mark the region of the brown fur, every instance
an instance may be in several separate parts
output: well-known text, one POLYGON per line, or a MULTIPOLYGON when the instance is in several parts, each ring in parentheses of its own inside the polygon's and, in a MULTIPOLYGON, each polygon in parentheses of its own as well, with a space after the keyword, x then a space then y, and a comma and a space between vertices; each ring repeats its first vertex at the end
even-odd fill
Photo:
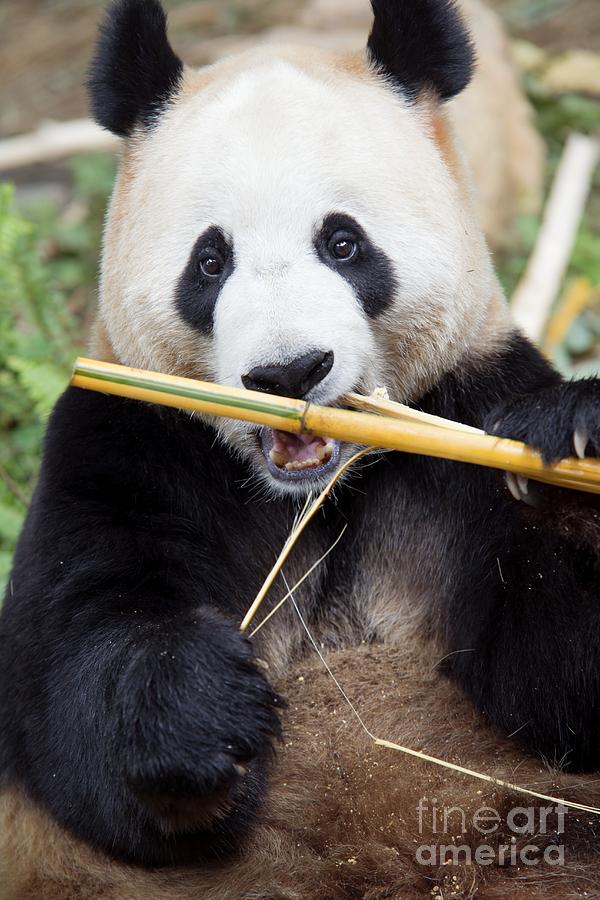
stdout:
MULTIPOLYGON (((0 802, 0 895, 3 900, 247 900, 340 900, 353 897, 371 900, 402 900, 426 896, 445 898, 555 898, 600 896, 600 857, 597 850, 600 816, 573 813, 566 816, 565 866, 487 866, 464 865, 420 866, 414 856, 420 844, 468 845, 509 843, 511 831, 483 837, 471 827, 463 835, 458 812, 449 817, 450 834, 431 834, 431 816, 425 816, 423 833, 419 833, 416 807, 421 797, 440 807, 460 806, 469 817, 484 805, 494 807, 504 819, 509 808, 539 803, 370 743, 320 662, 312 658, 296 665, 282 686, 289 700, 285 735, 268 802, 258 826, 240 857, 218 866, 148 872, 114 863, 68 836, 16 790, 5 789, 0 802)), ((365 646, 332 654, 329 662, 374 734, 558 796, 598 805, 600 786, 593 776, 564 776, 546 769, 539 761, 521 754, 510 741, 497 736, 480 720, 468 702, 426 662, 421 647, 410 651, 365 646)), ((528 843, 543 849, 554 835, 517 835, 517 849, 528 843)))
POLYGON ((463 185, 464 181, 464 168, 457 154, 455 134, 453 134, 449 123, 445 111, 437 105, 432 105, 431 117, 433 137, 454 179, 459 185, 463 185))

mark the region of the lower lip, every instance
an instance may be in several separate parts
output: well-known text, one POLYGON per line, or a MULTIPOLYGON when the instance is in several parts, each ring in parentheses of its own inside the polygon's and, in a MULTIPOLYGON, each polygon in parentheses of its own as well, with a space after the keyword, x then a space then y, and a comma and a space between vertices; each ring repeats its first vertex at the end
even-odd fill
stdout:
POLYGON ((319 479, 331 474, 338 468, 340 457, 340 445, 339 441, 333 441, 333 450, 330 459, 321 465, 301 470, 289 470, 278 467, 270 458, 270 454, 274 441, 272 430, 264 427, 259 434, 259 440, 270 474, 278 480, 290 482, 307 481, 319 479))

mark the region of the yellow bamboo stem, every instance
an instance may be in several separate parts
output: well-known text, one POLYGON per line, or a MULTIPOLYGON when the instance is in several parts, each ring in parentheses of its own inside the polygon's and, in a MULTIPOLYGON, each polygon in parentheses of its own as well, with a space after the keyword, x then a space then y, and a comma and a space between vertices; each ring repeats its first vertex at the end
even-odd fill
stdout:
POLYGON ((159 404, 192 410, 213 416, 232 418, 263 425, 293 433, 312 433, 356 444, 401 451, 485 466, 524 475, 535 480, 593 493, 600 493, 600 462, 594 459, 580 460, 572 457, 546 467, 538 453, 520 442, 497 438, 477 431, 451 430, 445 425, 422 421, 403 419, 399 421, 390 417, 336 408, 320 407, 304 401, 291 399, 115 365, 80 359, 76 363, 72 384, 79 387, 159 404))
POLYGON ((595 460, 566 459, 547 467, 543 462, 540 454, 520 442, 482 434, 462 432, 452 433, 443 428, 423 423, 404 421, 400 423, 383 416, 372 416, 352 411, 320 407, 309 404, 304 416, 304 431, 363 444, 486 466, 520 474, 537 480, 600 493, 600 464, 595 460))
POLYGON ((551 357, 558 346, 563 343, 572 324, 579 315, 596 300, 600 299, 600 293, 587 278, 579 277, 573 282, 566 291, 548 325, 543 345, 544 352, 551 357))
POLYGON ((302 418, 306 405, 305 401, 297 400, 175 376, 82 358, 77 358, 71 381, 73 386, 146 402, 204 413, 210 415, 234 418, 296 433, 302 431, 302 418))

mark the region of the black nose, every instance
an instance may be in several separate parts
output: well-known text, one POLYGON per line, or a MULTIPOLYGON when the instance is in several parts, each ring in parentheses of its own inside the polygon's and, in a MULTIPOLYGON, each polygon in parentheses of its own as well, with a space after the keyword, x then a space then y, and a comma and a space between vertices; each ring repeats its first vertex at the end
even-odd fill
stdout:
POLYGON ((260 367, 255 368, 246 375, 242 376, 242 382, 247 389, 265 392, 299 399, 304 397, 311 389, 325 378, 332 368, 334 360, 334 352, 313 351, 286 364, 260 367))

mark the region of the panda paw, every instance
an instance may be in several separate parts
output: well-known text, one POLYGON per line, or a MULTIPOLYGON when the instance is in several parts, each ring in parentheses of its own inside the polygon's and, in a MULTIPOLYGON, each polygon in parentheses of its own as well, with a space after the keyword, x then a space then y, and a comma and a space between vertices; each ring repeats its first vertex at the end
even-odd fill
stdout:
MULTIPOLYGON (((564 383, 495 407, 488 415, 484 424, 486 431, 497 436, 522 441, 541 453, 545 463, 549 464, 570 456, 576 456, 580 458, 600 456, 600 379, 591 379, 564 383)), ((536 505, 540 488, 536 485, 534 492, 526 478, 508 473, 507 486, 514 497, 531 505, 536 505)))
POLYGON ((282 703, 254 662, 249 642, 240 635, 238 629, 217 613, 204 610, 201 614, 179 622, 160 637, 154 637, 129 667, 122 689, 126 697, 121 710, 122 744, 125 748, 125 780, 130 790, 167 834, 194 830, 209 831, 230 818, 247 818, 248 809, 255 807, 262 791, 266 768, 273 751, 273 741, 281 735, 277 709, 282 703))

